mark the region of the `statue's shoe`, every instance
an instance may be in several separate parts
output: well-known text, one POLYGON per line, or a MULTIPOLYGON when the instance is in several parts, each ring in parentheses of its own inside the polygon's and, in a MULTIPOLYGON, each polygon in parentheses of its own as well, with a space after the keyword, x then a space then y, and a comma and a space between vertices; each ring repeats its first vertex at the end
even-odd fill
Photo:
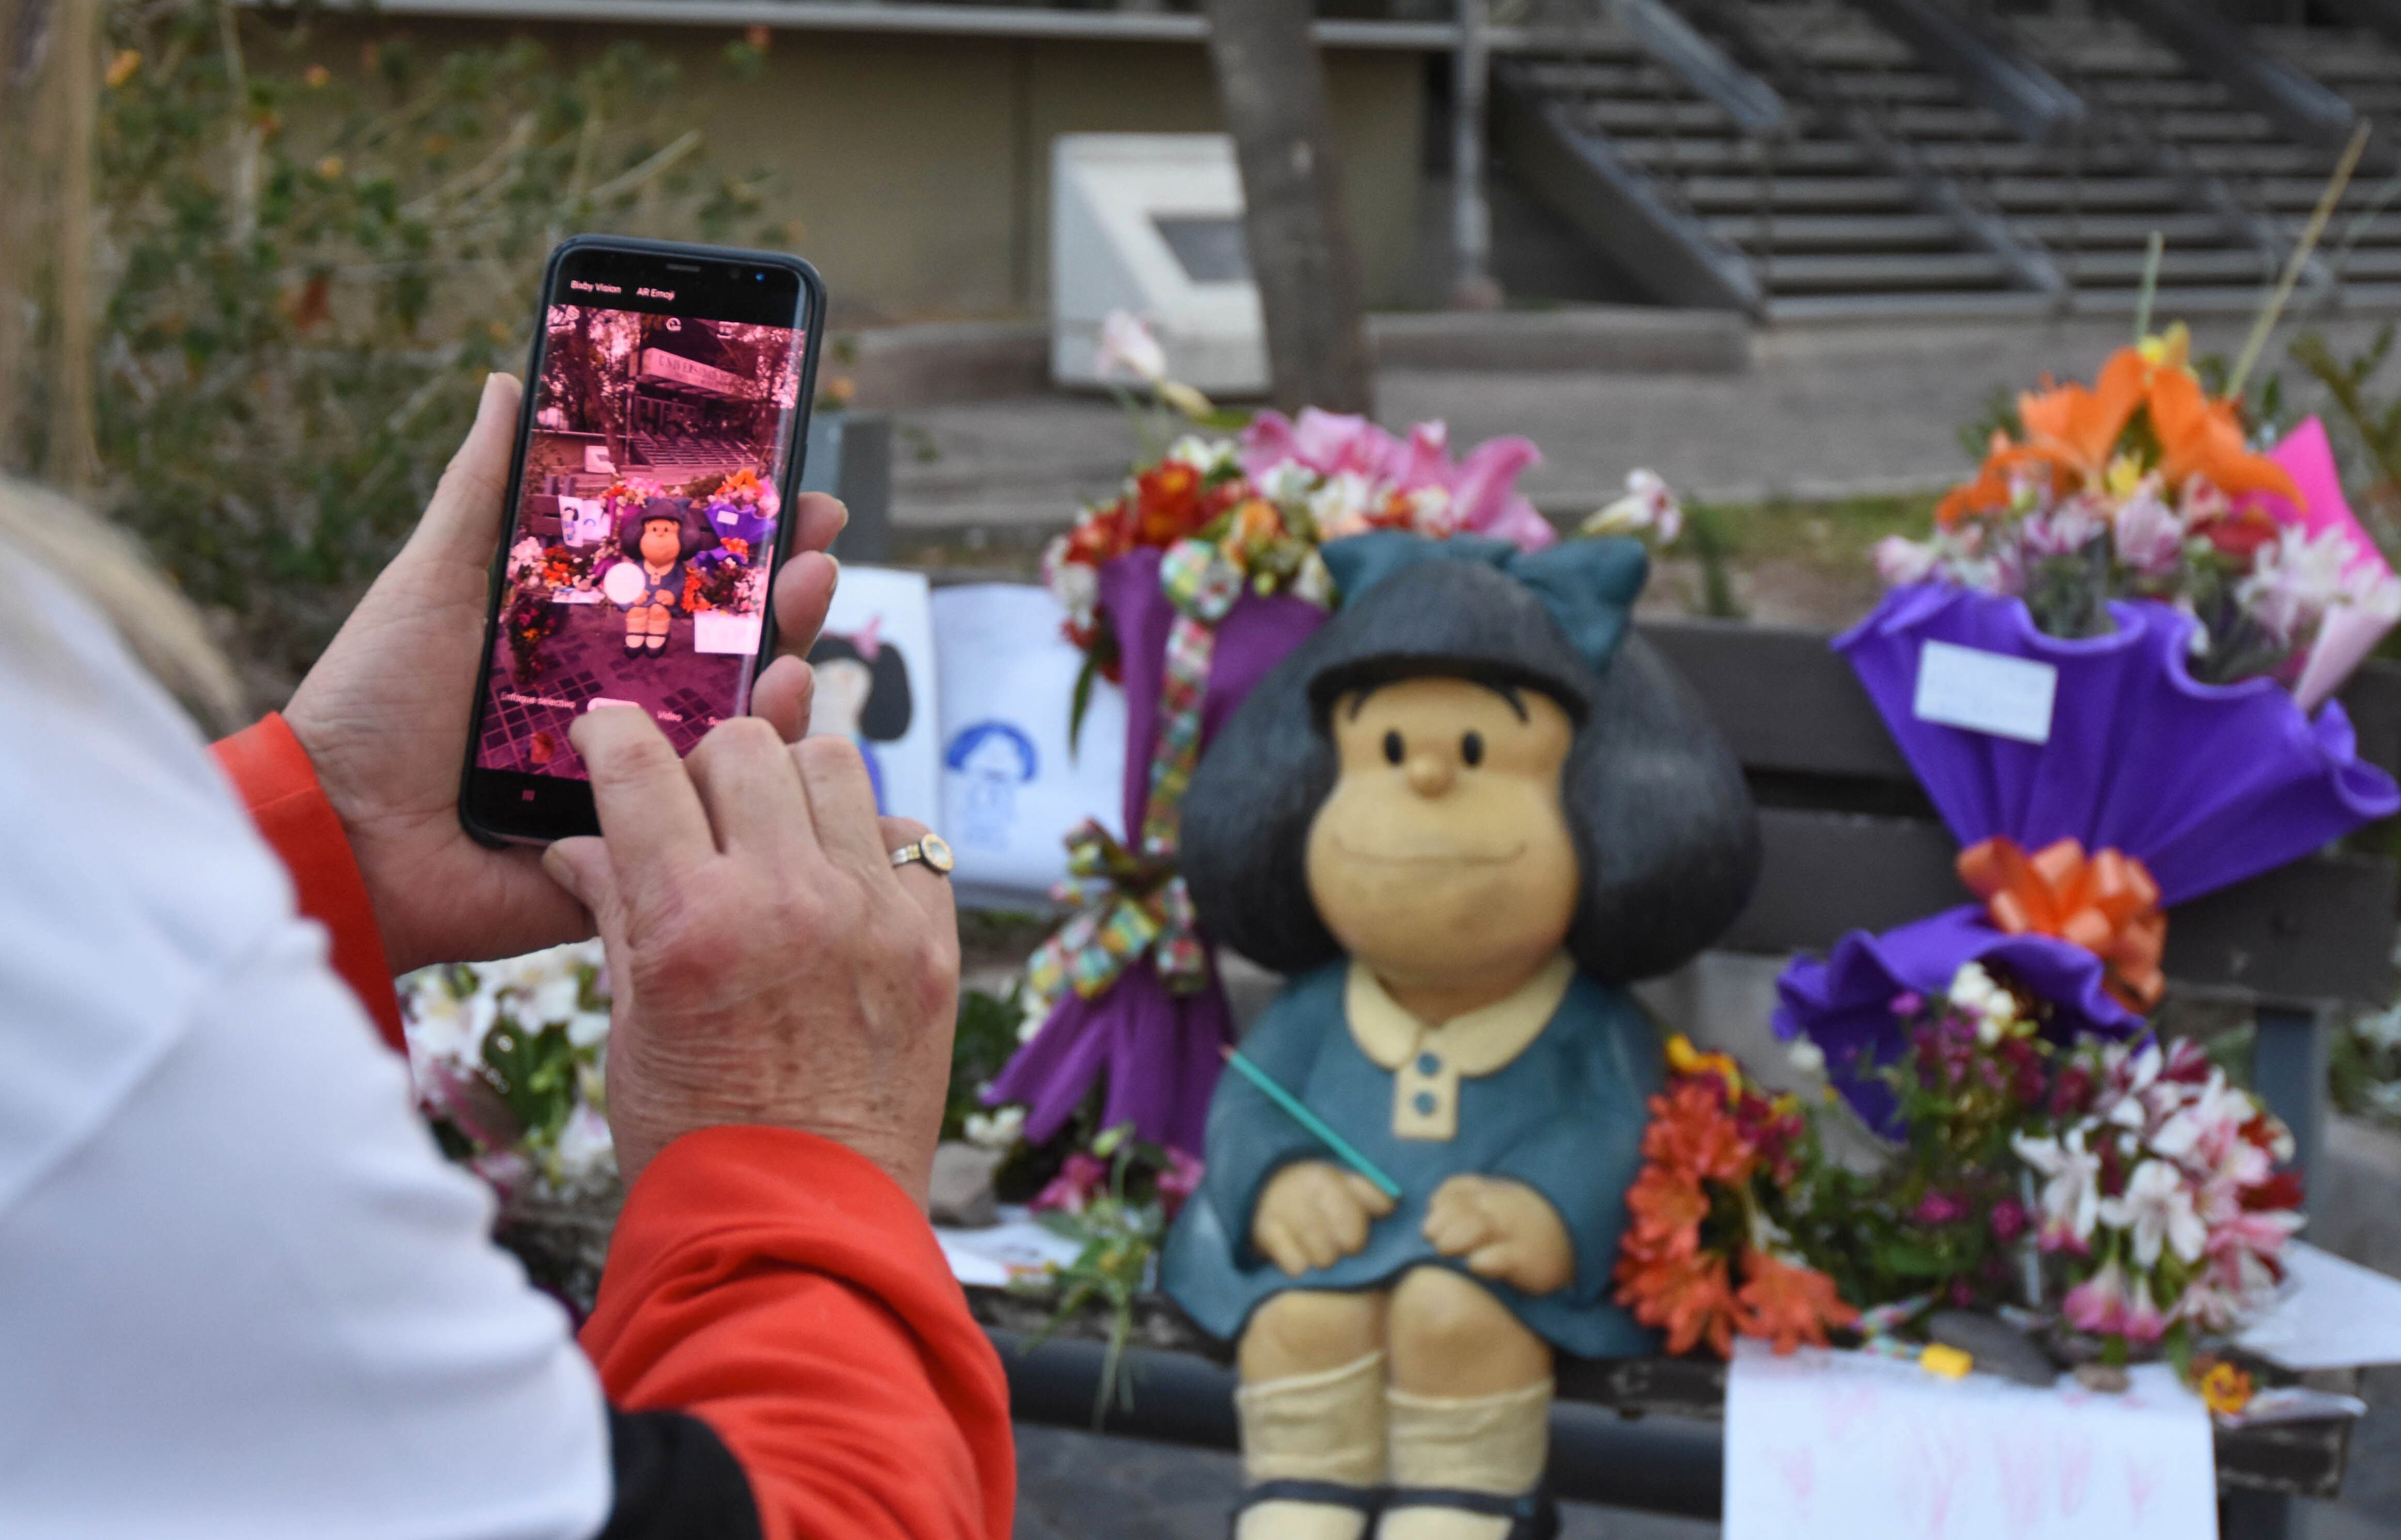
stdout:
POLYGON ((1375 1540, 1556 1540, 1561 1527, 1557 1504, 1543 1487, 1513 1496, 1461 1490, 1401 1487, 1385 1491, 1375 1540))
POLYGON ((1374 1526, 1381 1494, 1378 1489, 1311 1480, 1282 1479, 1258 1482, 1246 1489, 1232 1518, 1232 1540, 1365 1540, 1374 1526))

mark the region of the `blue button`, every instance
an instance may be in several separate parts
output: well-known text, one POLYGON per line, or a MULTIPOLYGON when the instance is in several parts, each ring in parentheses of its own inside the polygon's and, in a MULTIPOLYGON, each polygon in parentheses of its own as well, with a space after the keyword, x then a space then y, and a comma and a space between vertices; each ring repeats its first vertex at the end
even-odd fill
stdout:
POLYGON ((1414 1098, 1413 1106, 1418 1115, 1431 1117, 1438 1106, 1436 1097, 1432 1092, 1419 1092, 1414 1098))
POLYGON ((1416 1062, 1417 1072, 1421 1076, 1431 1078, 1439 1074, 1443 1064, 1438 1055, 1429 1052, 1420 1053, 1416 1062))

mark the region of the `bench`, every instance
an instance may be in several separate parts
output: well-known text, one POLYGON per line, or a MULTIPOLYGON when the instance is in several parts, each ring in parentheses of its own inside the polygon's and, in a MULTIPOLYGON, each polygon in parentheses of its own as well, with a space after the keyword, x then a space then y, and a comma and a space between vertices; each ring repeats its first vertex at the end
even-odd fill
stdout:
MULTIPOLYGON (((1770 956, 1825 949, 1853 928, 1882 929, 1965 901, 1952 865, 1956 849, 1850 669, 1822 633, 1706 620, 1645 622, 1640 630, 1684 672, 1742 763, 1760 807, 1765 861, 1751 903, 1720 944, 1728 951, 1770 956)), ((2304 1174, 2323 1154, 2330 1010, 2391 1000, 2397 868, 2387 854, 2326 852, 2172 910, 2165 969, 2176 992, 2241 1001, 2256 1022, 2253 1085, 2293 1131, 2304 1174)), ((1721 1509, 1724 1367, 1710 1360, 1650 1359, 1562 1363, 1553 1426, 1552 1481, 1561 1498, 1710 1519, 1721 1509)), ((1142 1300, 1132 1338, 1130 1409, 1110 1405, 1104 1432, 1226 1450, 1236 1448, 1232 1375, 1223 1347, 1203 1338, 1163 1297, 1142 1300)), ((2332 1497, 2340 1485, 2351 1424, 2341 1420, 2218 1431, 2216 1447, 2227 1540, 2284 1540, 2295 1523, 2292 1496, 2332 1497)), ((1106 1319, 1094 1311, 1028 1351, 1050 1313, 1040 1299, 975 1288, 970 1299, 1008 1365, 1014 1417, 1028 1423, 1092 1427, 1106 1319)), ((2401 769, 2401 667, 2370 663, 2342 693, 2367 761, 2401 769)), ((2291 1379, 2257 1365, 2264 1383, 2291 1379)))

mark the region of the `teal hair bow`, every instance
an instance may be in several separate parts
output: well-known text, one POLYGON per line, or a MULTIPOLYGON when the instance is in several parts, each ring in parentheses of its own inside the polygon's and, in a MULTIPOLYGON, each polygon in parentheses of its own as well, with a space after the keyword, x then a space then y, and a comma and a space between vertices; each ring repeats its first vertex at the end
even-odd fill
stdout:
POLYGON ((1435 540, 1394 530, 1377 530, 1327 543, 1320 551, 1346 604, 1396 573, 1425 560, 1447 559, 1480 562, 1515 578, 1537 597, 1576 650, 1598 672, 1604 671, 1625 636, 1634 604, 1648 577, 1649 552, 1640 541, 1626 537, 1573 540, 1530 554, 1505 541, 1465 535, 1435 540))

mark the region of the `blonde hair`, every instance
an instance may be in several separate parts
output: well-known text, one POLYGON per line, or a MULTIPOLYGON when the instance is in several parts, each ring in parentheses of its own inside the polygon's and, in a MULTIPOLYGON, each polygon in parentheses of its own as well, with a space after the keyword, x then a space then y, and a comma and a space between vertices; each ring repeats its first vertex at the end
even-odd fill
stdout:
MULTIPOLYGON (((29 553, 94 607, 114 628, 132 655, 210 731, 226 731, 242 721, 241 692, 234 673, 194 605, 154 568, 129 537, 65 497, 21 481, 0 475, 0 547, 29 553)), ((0 606, 0 640, 32 648, 44 640, 23 607, 0 606)))

